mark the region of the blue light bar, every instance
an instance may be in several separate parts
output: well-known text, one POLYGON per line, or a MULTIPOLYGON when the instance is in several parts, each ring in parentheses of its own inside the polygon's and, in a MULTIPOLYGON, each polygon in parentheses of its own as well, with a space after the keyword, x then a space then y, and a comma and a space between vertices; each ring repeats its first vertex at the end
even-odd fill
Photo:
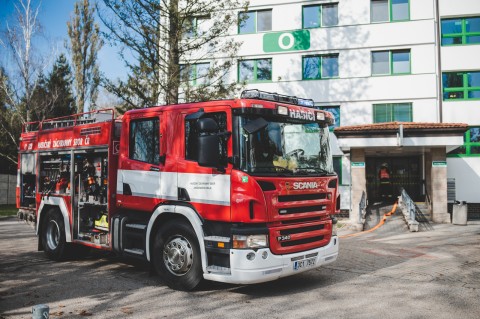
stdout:
POLYGON ((294 96, 289 96, 276 93, 273 93, 262 91, 255 89, 245 90, 241 93, 241 98, 250 99, 258 99, 271 101, 297 105, 312 108, 314 108, 314 102, 312 99, 298 98, 294 96))

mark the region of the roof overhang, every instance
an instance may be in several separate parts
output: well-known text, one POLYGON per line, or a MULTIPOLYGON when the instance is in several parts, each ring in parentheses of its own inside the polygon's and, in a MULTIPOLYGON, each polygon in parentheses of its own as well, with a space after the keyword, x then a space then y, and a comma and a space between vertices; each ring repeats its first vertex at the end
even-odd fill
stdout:
POLYGON ((387 123, 382 123, 340 127, 335 129, 334 132, 338 140, 338 145, 342 151, 347 151, 353 148, 394 148, 403 147, 411 149, 416 148, 423 149, 433 147, 445 147, 447 153, 464 144, 464 133, 468 129, 468 125, 463 123, 426 123, 404 122, 389 122, 387 123))

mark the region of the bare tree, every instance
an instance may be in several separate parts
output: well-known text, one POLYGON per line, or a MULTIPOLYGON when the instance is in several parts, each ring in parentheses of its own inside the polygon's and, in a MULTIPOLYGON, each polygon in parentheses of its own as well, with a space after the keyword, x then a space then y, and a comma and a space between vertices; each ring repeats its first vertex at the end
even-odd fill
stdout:
POLYGON ((48 64, 42 62, 34 52, 32 44, 32 40, 39 31, 40 27, 37 17, 38 17, 39 7, 32 8, 31 0, 20 0, 15 4, 16 16, 16 23, 12 26, 7 24, 6 39, 6 46, 12 55, 15 69, 7 81, 3 83, 2 88, 7 99, 7 103, 20 114, 26 114, 19 117, 23 123, 30 121, 32 108, 31 101, 32 95, 38 82, 38 76, 48 64))
POLYGON ((143 107, 158 104, 175 104, 181 99, 189 101, 196 100, 205 100, 215 97, 227 97, 239 87, 234 83, 227 83, 224 75, 230 68, 240 44, 228 37, 231 28, 238 23, 237 10, 245 8, 247 4, 242 0, 140 0, 136 1, 103 0, 106 10, 99 15, 109 31, 105 36, 112 44, 120 46, 122 50, 120 55, 128 70, 128 80, 115 82, 105 79, 105 87, 124 100, 124 109, 143 107), (202 66, 204 72, 196 72, 198 65, 208 63, 208 67, 202 66))
POLYGON ((97 55, 103 44, 99 34, 99 28, 98 24, 94 22, 95 7, 90 6, 89 0, 81 0, 75 3, 74 15, 67 24, 69 38, 71 42, 69 46, 72 58, 72 64, 74 72, 74 83, 76 95, 77 112, 81 113, 85 111, 85 105, 88 105, 90 109, 94 109, 96 100, 98 95, 98 89, 100 82, 100 78, 99 67, 97 61, 97 55))

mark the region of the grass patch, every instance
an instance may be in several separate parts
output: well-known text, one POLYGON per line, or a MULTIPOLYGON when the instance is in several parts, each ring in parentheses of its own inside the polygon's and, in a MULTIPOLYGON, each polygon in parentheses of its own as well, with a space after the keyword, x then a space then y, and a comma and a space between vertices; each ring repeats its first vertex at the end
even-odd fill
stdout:
POLYGON ((0 205, 0 216, 14 216, 17 214, 18 210, 16 207, 16 205, 0 205))

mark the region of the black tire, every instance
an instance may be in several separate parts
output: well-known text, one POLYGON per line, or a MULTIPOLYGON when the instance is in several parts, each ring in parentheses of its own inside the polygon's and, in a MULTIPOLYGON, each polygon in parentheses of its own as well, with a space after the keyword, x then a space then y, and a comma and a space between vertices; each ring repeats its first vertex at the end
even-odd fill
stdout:
POLYGON ((154 239, 152 252, 153 266, 155 270, 158 274, 169 287, 176 290, 190 291, 198 287, 201 283, 203 279, 201 257, 198 241, 195 233, 191 226, 183 221, 176 220, 168 222, 160 227, 157 232, 154 239))
POLYGON ((42 243, 44 251, 47 257, 52 260, 58 261, 63 260, 66 256, 67 250, 67 246, 65 234, 65 228, 62 214, 56 209, 49 209, 46 213, 43 223, 41 237, 42 235, 42 243))

